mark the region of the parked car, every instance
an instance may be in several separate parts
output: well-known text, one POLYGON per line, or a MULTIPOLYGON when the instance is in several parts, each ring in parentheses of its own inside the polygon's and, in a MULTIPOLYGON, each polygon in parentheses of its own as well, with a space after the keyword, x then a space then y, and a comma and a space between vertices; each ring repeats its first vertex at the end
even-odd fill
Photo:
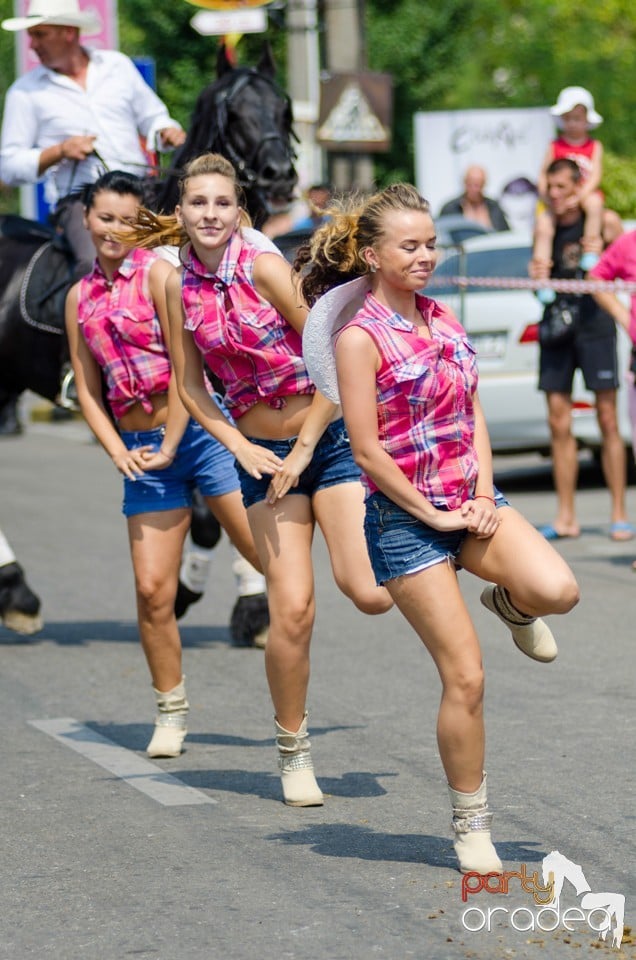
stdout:
MULTIPOLYGON (((538 391, 538 325, 543 308, 531 291, 520 289, 494 289, 468 285, 461 289, 448 283, 448 278, 457 276, 482 277, 527 278, 531 249, 531 238, 524 234, 501 232, 471 238, 460 244, 443 250, 437 270, 427 288, 427 293, 448 303, 462 322, 478 352, 480 376, 480 396, 488 425, 493 449, 496 453, 533 452, 549 453, 550 443, 544 394, 538 391)), ((577 371, 573 392, 574 408, 573 431, 580 447, 590 449, 597 454, 600 449, 600 435, 593 406, 594 396, 585 389, 581 375, 577 371)), ((618 397, 620 429, 626 443, 631 445, 631 433, 625 391, 621 389, 618 397)), ((623 383, 628 369, 630 344, 622 329, 619 333, 619 372, 623 383)))

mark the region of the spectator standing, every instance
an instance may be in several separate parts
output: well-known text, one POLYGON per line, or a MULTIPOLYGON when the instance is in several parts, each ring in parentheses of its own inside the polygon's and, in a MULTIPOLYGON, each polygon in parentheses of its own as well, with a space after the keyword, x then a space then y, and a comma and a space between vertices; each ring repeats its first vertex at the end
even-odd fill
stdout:
MULTIPOLYGON (((616 322, 626 331, 632 343, 630 368, 627 374, 629 381, 628 400, 630 417, 632 428, 632 449, 636 454, 636 295, 632 294, 629 308, 615 293, 608 291, 600 291, 593 294, 594 298, 599 306, 613 317, 616 322)), ((636 231, 632 230, 621 235, 602 253, 599 261, 589 274, 589 278, 610 281, 618 279, 629 282, 636 282, 636 231)), ((632 566, 636 571, 636 560, 632 566)))
MULTIPOLYGON (((602 438, 602 467, 611 498, 610 537, 615 540, 632 539, 633 531, 627 519, 625 501, 626 479, 626 452, 618 427, 616 394, 619 382, 617 369, 616 332, 612 318, 598 307, 592 297, 559 294, 558 305, 567 305, 575 319, 569 338, 559 343, 540 345, 539 389, 546 393, 552 450, 554 480, 557 497, 557 514, 554 522, 541 529, 548 539, 579 536, 580 528, 576 513, 575 499, 578 471, 577 444, 572 432, 572 386, 575 369, 581 369, 587 388, 595 393, 596 413, 602 438)), ((529 270, 534 279, 562 278, 566 279, 581 276, 582 239, 586 215, 578 202, 579 167, 573 159, 554 160, 547 170, 547 200, 556 226, 550 259, 542 261, 534 255, 529 270)), ((556 305, 550 304, 545 307, 544 318, 556 305)))

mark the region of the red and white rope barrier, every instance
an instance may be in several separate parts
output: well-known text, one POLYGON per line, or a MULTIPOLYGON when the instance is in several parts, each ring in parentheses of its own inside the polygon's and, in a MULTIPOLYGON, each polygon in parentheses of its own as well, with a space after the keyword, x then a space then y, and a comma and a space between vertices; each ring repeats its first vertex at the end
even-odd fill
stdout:
POLYGON ((620 280, 611 281, 568 279, 549 279, 537 280, 529 278, 494 277, 471 277, 461 276, 441 277, 432 280, 429 285, 432 291, 436 284, 443 285, 452 285, 460 288, 469 286, 474 287, 501 289, 520 289, 535 290, 548 288, 560 293, 585 294, 597 292, 625 293, 636 295, 636 282, 631 282, 620 280))

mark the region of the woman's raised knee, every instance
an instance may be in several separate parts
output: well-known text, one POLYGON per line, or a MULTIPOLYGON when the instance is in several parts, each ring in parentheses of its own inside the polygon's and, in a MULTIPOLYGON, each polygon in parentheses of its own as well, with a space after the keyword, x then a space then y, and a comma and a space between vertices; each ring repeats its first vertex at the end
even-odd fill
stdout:
POLYGON ((580 590, 577 582, 573 574, 568 570, 554 584, 552 590, 552 606, 551 613, 559 614, 563 614, 567 613, 574 608, 580 599, 580 590))
POLYGON ((342 593, 349 598, 360 611, 368 615, 379 615, 387 612, 393 606, 393 602, 386 588, 377 586, 372 582, 362 585, 337 578, 337 584, 342 593))

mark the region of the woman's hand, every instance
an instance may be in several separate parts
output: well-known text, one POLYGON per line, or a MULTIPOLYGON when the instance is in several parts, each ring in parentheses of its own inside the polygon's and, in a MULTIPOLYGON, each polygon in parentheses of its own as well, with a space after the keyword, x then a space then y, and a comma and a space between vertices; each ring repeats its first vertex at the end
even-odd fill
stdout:
POLYGON ((280 471, 274 475, 267 492, 266 501, 272 505, 281 498, 293 487, 298 485, 300 475, 310 464, 314 450, 304 446, 297 442, 282 464, 280 471))
POLYGON ((275 454, 266 448, 253 443, 244 438, 234 452, 235 458, 249 475, 257 479, 262 479, 263 474, 270 475, 275 475, 280 471, 283 461, 275 454))
POLYGON ((445 510, 436 510, 435 515, 424 520, 429 527, 440 532, 449 532, 468 528, 469 520, 464 504, 461 508, 449 511, 445 510))
POLYGON ((462 506, 468 521, 467 530, 479 539, 483 539, 490 538, 496 531, 501 521, 495 504, 490 500, 484 497, 480 497, 473 500, 465 502, 462 506))
POLYGON ((160 449, 144 453, 143 456, 144 470, 152 471, 165 469, 171 466, 175 458, 175 454, 171 454, 160 448, 160 449))
POLYGON ((117 453, 112 456, 113 462, 118 470, 129 479, 133 481, 143 474, 147 468, 145 457, 153 451, 152 446, 147 445, 129 450, 125 450, 117 453))

